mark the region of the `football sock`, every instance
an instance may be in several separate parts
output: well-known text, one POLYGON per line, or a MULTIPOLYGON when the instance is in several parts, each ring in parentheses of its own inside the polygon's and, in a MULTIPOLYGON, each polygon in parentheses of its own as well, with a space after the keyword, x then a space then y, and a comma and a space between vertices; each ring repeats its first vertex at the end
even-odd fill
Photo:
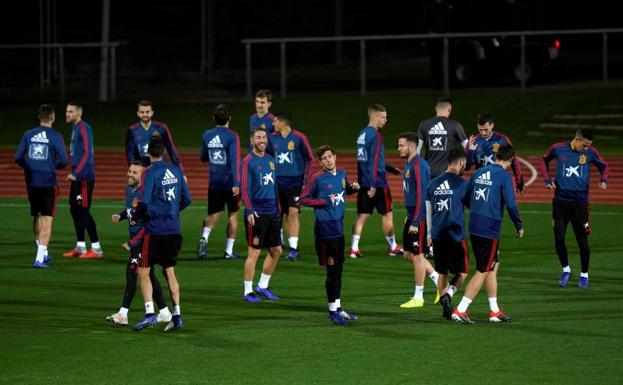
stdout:
POLYGON ((253 292, 252 285, 253 282, 251 281, 244 281, 244 295, 246 295, 253 292))
POLYGON ((447 294, 452 298, 455 293, 456 293, 458 289, 453 285, 449 285, 446 291, 447 294))
POLYGON ((37 246, 39 246, 40 242, 39 240, 35 240, 37 246))
POLYGON ((80 242, 77 242, 77 247, 78 249, 82 249, 86 250, 86 242, 82 241, 78 241, 80 242))
POLYGON ((458 306, 457 307, 457 311, 461 313, 464 313, 472 302, 472 300, 464 296, 463 296, 458 306))
POLYGON ((101 246, 99 242, 92 242, 91 247, 93 249, 97 250, 101 250, 101 246))
POLYGON ((490 309, 490 310, 494 312, 500 312, 497 301, 497 297, 491 297, 489 298, 488 298, 490 309))
POLYGON ((148 301, 146 302, 145 303, 145 313, 148 314, 153 314, 155 313, 153 301, 148 301))
POLYGON ((354 250, 358 251, 359 250, 359 246, 360 235, 357 235, 353 234, 352 237, 351 249, 354 250))
POLYGON ((280 230, 280 236, 282 246, 284 243, 283 229, 280 230))
POLYGON ((163 308, 159 309, 159 313, 162 315, 167 315, 171 314, 171 313, 168 307, 166 306, 163 308))
POLYGON ((438 284, 439 274, 435 271, 434 271, 427 276, 434 282, 435 286, 439 285, 438 284))
POLYGON ((291 249, 297 249, 298 247, 298 237, 289 237, 288 240, 291 249))
POLYGON ((329 311, 337 311, 338 306, 337 306, 335 302, 330 302, 329 304, 328 302, 329 311))
POLYGON ((181 312, 180 305, 176 305, 175 304, 174 309, 172 314, 175 315, 181 315, 181 312))
POLYGON ((580 277, 588 278, 588 272, 581 272, 580 275, 580 277))
POLYGON ((392 236, 387 236, 385 237, 389 246, 390 250, 394 250, 397 246, 395 235, 390 235, 392 236))
POLYGON ((202 237, 207 241, 209 237, 212 230, 208 227, 203 227, 202 232, 202 237))
POLYGON ((566 265, 568 266, 563 267, 562 271, 566 273, 571 273, 571 271, 570 266, 566 265))
POLYGON ((335 303, 336 307, 339 308, 341 307, 341 299, 339 298, 337 298, 334 303, 335 303))
POLYGON ((270 275, 265 275, 267 274, 262 273, 260 279, 258 283, 258 287, 262 289, 264 289, 268 288, 269 281, 271 277, 270 275))
POLYGON ((128 311, 129 309, 125 307, 121 307, 118 312, 119 314, 123 316, 127 316, 128 315, 128 311))
POLYGON ((424 286, 417 286, 416 284, 415 289, 414 296, 412 297, 416 300, 420 300, 421 301, 423 300, 423 296, 424 286))
POLYGON ((42 263, 44 262, 44 258, 46 254, 47 256, 47 246, 41 245, 39 245, 37 250, 36 261, 42 263))
POLYGON ((235 238, 227 238, 225 252, 230 255, 233 254, 233 247, 235 240, 235 238))

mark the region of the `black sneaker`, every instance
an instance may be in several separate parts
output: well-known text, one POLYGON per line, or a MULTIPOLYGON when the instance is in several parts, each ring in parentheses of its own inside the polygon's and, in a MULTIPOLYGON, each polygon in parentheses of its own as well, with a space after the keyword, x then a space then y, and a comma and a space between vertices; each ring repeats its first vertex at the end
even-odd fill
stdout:
POLYGON ((442 297, 441 295, 440 302, 441 304, 443 309, 442 314, 443 318, 447 320, 451 320, 452 318, 453 309, 452 304, 452 300, 449 294, 445 293, 442 297))

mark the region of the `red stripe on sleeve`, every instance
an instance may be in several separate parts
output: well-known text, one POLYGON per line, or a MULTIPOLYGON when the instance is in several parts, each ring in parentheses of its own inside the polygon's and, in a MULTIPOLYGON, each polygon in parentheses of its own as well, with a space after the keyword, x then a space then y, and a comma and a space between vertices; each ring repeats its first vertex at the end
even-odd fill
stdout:
POLYGON ((377 130, 377 146, 375 152, 374 159, 374 163, 372 177, 372 186, 370 187, 376 187, 378 175, 378 166, 380 159, 380 151, 382 143, 382 136, 377 130))
POLYGON ((163 123, 160 123, 164 128, 168 136, 170 145, 173 151, 173 154, 169 154, 173 159, 173 155, 177 160, 178 164, 177 165, 184 174, 184 168, 180 157, 179 154, 176 149, 173 138, 167 125, 163 123))
POLYGON ((85 125, 81 120, 78 124, 80 127, 80 134, 82 138, 83 144, 83 153, 79 162, 74 172, 74 176, 80 173, 86 164, 88 160, 89 155, 89 151, 88 138, 85 125))
POLYGON ((252 206, 250 198, 248 192, 248 166, 252 157, 251 153, 243 159, 241 170, 242 175, 241 176, 241 184, 242 196, 246 209, 252 210, 252 206))

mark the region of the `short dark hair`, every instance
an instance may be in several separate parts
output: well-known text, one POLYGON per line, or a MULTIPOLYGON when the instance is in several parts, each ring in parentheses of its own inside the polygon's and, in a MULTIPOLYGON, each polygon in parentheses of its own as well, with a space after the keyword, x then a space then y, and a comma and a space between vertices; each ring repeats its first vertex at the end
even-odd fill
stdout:
POLYGON ((335 150, 331 147, 328 145, 320 145, 322 146, 318 147, 316 152, 319 160, 321 158, 325 152, 330 151, 334 156, 335 154, 335 150))
POLYGON ((252 129, 250 137, 253 137, 256 132, 261 131, 266 132, 264 133, 268 134, 265 128, 261 126, 259 126, 252 129))
POLYGON ((147 166, 144 160, 140 159, 136 159, 138 160, 134 160, 131 165, 142 166, 140 167, 145 167, 147 166))
POLYGON ((452 99, 448 96, 444 95, 437 97, 436 105, 438 106, 443 104, 447 104, 452 105, 453 103, 452 99))
POLYGON ((398 138, 400 139, 404 139, 409 142, 414 143, 417 145, 419 140, 417 134, 413 132, 404 132, 400 134, 399 134, 398 138))
POLYGON ((268 100, 266 101, 272 102, 273 96, 273 94, 271 90, 267 89, 259 89, 256 94, 256 98, 265 98, 268 100))
POLYGON ((83 106, 81 102, 77 101, 73 100, 75 101, 70 101, 68 104, 68 106, 73 106, 77 109, 81 111, 83 111, 83 106))
POLYGON ((150 155, 155 158, 159 158, 163 156, 164 152, 164 146, 163 139, 159 132, 155 132, 150 136, 150 141, 148 146, 149 154, 150 155))
POLYGON ((274 113, 274 117, 289 126, 293 125, 292 124, 292 117, 290 113, 285 111, 282 111, 275 114, 274 113))
POLYGON ((55 112, 53 106, 49 104, 42 104, 38 109, 38 117, 40 121, 47 121, 51 120, 52 116, 54 116, 55 112))
POLYGON ((153 105, 151 101, 147 100, 140 100, 137 104, 138 107, 142 107, 140 106, 147 107, 152 107, 153 109, 153 105))
POLYGON ((515 151, 513 147, 513 146, 506 144, 508 145, 500 146, 498 150, 496 155, 496 159, 499 160, 506 161, 510 161, 515 155, 515 151))
POLYGON ((466 153, 464 147, 460 145, 457 145, 449 150, 447 157, 448 164, 454 164, 460 160, 462 159, 466 159, 466 153))
POLYGON ((368 107, 368 115, 372 114, 374 112, 386 112, 386 108, 382 105, 378 104, 373 104, 368 107))
POLYGON ((593 134, 591 129, 585 128, 580 128, 576 131, 575 136, 577 138, 581 138, 592 141, 593 139, 593 134))
POLYGON ((220 104, 216 106, 216 107, 213 114, 213 118, 216 124, 220 126, 222 126, 226 124, 230 121, 231 116, 230 112, 225 104, 220 104))
POLYGON ((494 120, 493 115, 487 112, 482 112, 477 115, 477 124, 481 126, 484 125, 488 123, 494 123, 494 120))

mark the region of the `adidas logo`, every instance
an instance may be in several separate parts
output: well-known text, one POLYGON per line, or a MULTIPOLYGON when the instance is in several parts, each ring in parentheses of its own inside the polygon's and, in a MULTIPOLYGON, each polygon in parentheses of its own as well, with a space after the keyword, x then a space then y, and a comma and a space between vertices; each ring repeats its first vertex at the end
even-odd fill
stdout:
POLYGON ((48 143, 49 143, 49 139, 48 139, 45 131, 41 131, 43 132, 40 132, 36 135, 31 138, 31 142, 48 143))
POLYGON ((208 142, 208 148, 222 148, 224 147, 222 143, 221 142, 220 137, 221 136, 217 135, 208 142))
POLYGON ((161 183, 163 186, 166 185, 174 184, 178 183, 178 180, 174 174, 167 168, 165 172, 165 174, 161 183))
POLYGON ((450 189, 450 186, 447 180, 446 180, 438 186, 434 191, 434 195, 452 195, 454 191, 450 189))
POLYGON ((477 184, 490 185, 488 186, 492 185, 491 177, 490 175, 490 171, 486 171, 478 176, 475 180, 475 183, 477 184))
POLYGON ((447 130, 446 130, 441 122, 437 122, 429 131, 429 135, 447 135, 447 130))
POLYGON ((359 136, 357 140, 357 144, 365 145, 365 132, 360 135, 359 136))

